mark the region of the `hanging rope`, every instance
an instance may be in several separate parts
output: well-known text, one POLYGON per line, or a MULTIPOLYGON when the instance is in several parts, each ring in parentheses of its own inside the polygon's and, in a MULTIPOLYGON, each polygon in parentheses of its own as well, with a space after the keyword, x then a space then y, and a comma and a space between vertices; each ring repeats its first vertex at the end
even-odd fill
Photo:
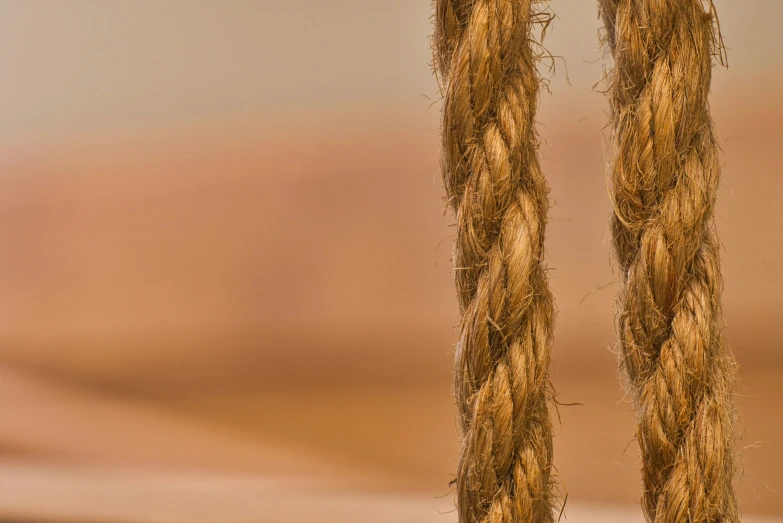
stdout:
POLYGON ((708 102, 713 57, 722 50, 712 4, 698 0, 601 0, 601 12, 614 65, 609 92, 613 132, 611 179, 614 211, 611 222, 613 241, 624 284, 618 300, 621 362, 637 411, 638 426, 637 437, 641 449, 644 490, 642 506, 649 522, 739 522, 737 502, 732 483, 734 472, 733 387, 736 371, 735 359, 721 334, 722 325, 719 245, 713 221, 719 174, 718 152, 708 102))
POLYGON ((533 24, 549 22, 549 15, 534 13, 534 0, 436 0, 435 60, 437 72, 446 85, 442 125, 443 141, 442 171, 448 199, 456 215, 457 233, 455 253, 456 285, 462 320, 455 364, 455 390, 463 438, 456 481, 459 518, 461 522, 553 522, 555 498, 552 470, 552 426, 547 405, 553 394, 548 378, 554 311, 543 260, 549 189, 540 169, 537 152, 539 141, 535 125, 540 80, 532 45, 533 24))

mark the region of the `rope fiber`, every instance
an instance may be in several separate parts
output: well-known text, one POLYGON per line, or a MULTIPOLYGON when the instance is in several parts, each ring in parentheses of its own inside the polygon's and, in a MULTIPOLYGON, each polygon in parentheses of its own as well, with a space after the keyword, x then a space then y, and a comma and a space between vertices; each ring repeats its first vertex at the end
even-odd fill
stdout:
POLYGON ((737 500, 732 484, 735 470, 733 389, 737 363, 720 332, 723 326, 720 298, 722 288, 718 240, 713 220, 720 172, 718 151, 708 104, 713 58, 722 51, 713 4, 699 0, 601 0, 601 15, 614 64, 609 87, 613 141, 610 174, 613 211, 611 226, 614 247, 622 276, 622 288, 618 300, 618 324, 621 366, 637 411, 637 438, 641 449, 643 485, 642 508, 649 522, 739 522, 737 500))
POLYGON ((538 161, 539 140, 535 124, 540 84, 532 36, 534 25, 549 23, 549 14, 535 11, 536 0, 436 0, 434 47, 436 72, 442 81, 445 98, 442 120, 442 174, 449 203, 456 216, 455 279, 461 317, 455 361, 455 392, 463 440, 455 482, 459 522, 551 522, 555 520, 556 486, 552 472, 553 432, 548 405, 554 394, 548 378, 555 309, 543 261, 549 190, 538 161))

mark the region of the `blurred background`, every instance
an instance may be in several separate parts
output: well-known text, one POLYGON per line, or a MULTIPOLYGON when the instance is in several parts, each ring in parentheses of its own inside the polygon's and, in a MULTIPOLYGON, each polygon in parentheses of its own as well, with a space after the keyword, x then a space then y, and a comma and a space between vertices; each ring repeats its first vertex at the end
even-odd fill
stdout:
MULTIPOLYGON (((453 219, 444 205, 438 162, 440 99, 430 68, 431 7, 428 0, 366 1, 0 0, 0 520, 36 522, 364 521, 455 522, 452 488, 458 444, 451 390, 452 353, 458 316, 452 282, 453 219)), ((551 0, 557 18, 545 43, 558 60, 539 114, 543 163, 554 201, 546 247, 559 313, 552 378, 561 402, 582 404, 559 408, 555 462, 568 496, 565 516, 574 521, 641 521, 634 415, 616 376, 613 298, 619 287, 611 264, 603 135, 608 119, 599 84, 605 64, 594 1, 551 0)), ((759 521, 783 515, 783 350, 781 243, 783 169, 783 41, 777 37, 783 2, 716 0, 731 67, 715 69, 712 108, 724 153, 724 174, 717 220, 724 247, 726 333, 741 363, 742 385, 738 388, 743 472, 738 482, 742 508, 759 521)))

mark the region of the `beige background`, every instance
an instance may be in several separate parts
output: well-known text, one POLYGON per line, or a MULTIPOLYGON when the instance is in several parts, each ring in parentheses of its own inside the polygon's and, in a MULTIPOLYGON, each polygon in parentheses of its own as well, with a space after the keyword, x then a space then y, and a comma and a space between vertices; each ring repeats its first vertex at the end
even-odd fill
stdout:
MULTIPOLYGON (((451 281, 452 218, 445 212, 438 173, 438 95, 429 67, 430 4, 426 1, 75 1, 0 0, 0 457, 0 515, 154 521, 227 521, 359 520, 370 511, 415 521, 454 521, 449 499, 458 443, 450 394, 451 353, 457 316, 451 281)), ((544 164, 555 201, 546 245, 559 312, 553 379, 561 402, 583 405, 560 408, 555 460, 568 494, 566 514, 574 521, 638 516, 639 479, 631 405, 624 401, 614 364, 613 297, 618 288, 610 259, 602 132, 607 120, 599 87, 603 61, 596 8, 589 0, 552 0, 556 20, 546 45, 559 59, 539 116, 544 164)), ((783 515, 783 422, 778 409, 783 393, 780 256, 783 113, 783 44, 776 37, 782 2, 717 0, 731 68, 716 68, 712 106, 724 152, 724 178, 717 221, 724 245, 726 333, 742 366, 743 383, 736 393, 742 421, 743 474, 737 485, 747 513, 783 515)))

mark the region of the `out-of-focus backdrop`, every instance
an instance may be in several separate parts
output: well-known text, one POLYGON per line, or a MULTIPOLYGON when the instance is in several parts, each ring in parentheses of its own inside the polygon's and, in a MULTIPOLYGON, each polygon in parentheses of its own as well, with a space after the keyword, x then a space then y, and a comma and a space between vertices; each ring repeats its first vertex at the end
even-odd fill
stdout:
MULTIPOLYGON (((0 517, 40 521, 148 522, 251 521, 453 521, 451 480, 456 467, 457 435, 450 387, 457 312, 451 278, 452 218, 444 205, 438 164, 440 99, 429 65, 430 3, 426 0, 367 1, 1 0, 0 13, 0 517)), ((618 380, 614 357, 613 300, 618 287, 611 263, 602 135, 607 119, 600 83, 604 65, 596 7, 592 1, 551 0, 556 17, 546 43, 557 65, 539 115, 544 170, 550 181, 554 203, 547 242, 551 278, 559 310, 552 378, 562 405, 556 436, 556 464, 569 498, 565 514, 573 521, 641 521, 634 416, 618 380)), ((741 364, 742 384, 738 389, 743 473, 737 485, 745 513, 783 516, 783 350, 781 243, 783 176, 783 41, 778 37, 783 1, 716 0, 731 67, 715 71, 712 107, 725 155, 717 222, 723 240, 726 333, 741 364)))

